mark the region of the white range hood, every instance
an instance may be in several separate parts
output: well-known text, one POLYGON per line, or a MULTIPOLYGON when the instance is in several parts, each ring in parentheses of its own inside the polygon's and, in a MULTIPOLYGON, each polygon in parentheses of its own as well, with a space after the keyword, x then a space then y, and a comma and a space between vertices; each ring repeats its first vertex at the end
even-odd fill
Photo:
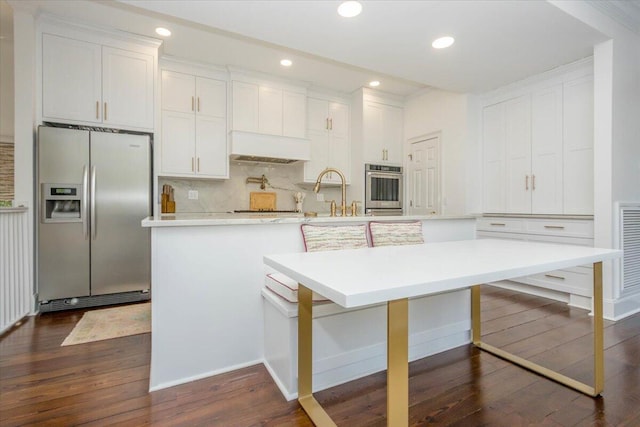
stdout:
POLYGON ((301 161, 310 161, 311 147, 310 139, 283 136, 262 134, 242 131, 231 131, 231 142, 230 159, 237 161, 241 161, 265 163, 289 164, 301 161))

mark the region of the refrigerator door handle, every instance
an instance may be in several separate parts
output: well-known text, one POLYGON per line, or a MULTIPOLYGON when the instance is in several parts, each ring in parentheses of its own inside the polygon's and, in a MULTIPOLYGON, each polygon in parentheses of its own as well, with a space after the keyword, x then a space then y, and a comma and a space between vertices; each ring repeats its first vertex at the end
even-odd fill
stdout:
POLYGON ((90 207, 91 223, 90 225, 92 237, 95 240, 97 233, 96 208, 95 198, 96 184, 96 171, 95 166, 92 166, 91 171, 91 180, 90 203, 90 207))
POLYGON ((87 167, 85 164, 83 167, 83 178, 82 182, 83 186, 82 203, 81 210, 83 229, 83 234, 85 241, 89 236, 89 231, 88 222, 89 220, 87 207, 88 207, 89 186, 88 185, 88 172, 87 167))

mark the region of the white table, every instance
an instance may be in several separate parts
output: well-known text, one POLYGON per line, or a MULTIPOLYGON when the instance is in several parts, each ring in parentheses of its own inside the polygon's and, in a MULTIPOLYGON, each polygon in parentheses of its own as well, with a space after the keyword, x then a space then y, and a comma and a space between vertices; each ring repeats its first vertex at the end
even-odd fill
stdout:
POLYGON ((317 426, 336 425, 312 395, 312 290, 347 308, 386 302, 388 311, 387 334, 387 426, 408 426, 408 298, 471 288, 472 340, 477 347, 587 394, 596 396, 602 393, 604 382, 602 295, 602 261, 622 257, 622 251, 616 250, 532 242, 485 239, 350 250, 272 255, 263 257, 266 264, 299 282, 298 355, 298 401, 317 426), (593 313, 594 317, 594 385, 590 386, 481 342, 480 319, 480 284, 591 263, 594 267, 593 313))

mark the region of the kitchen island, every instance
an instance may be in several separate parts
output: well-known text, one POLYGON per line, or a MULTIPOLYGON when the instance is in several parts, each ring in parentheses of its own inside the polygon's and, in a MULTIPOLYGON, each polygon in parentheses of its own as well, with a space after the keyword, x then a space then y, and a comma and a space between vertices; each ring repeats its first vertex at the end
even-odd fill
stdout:
MULTIPOLYGON (((150 392, 263 362, 265 341, 263 295, 265 269, 262 256, 305 251, 300 229, 300 224, 332 225, 362 223, 373 221, 402 221, 421 220, 425 242, 435 242, 474 239, 476 232, 476 216, 318 217, 305 217, 301 215, 237 214, 178 214, 145 218, 141 226, 151 228, 152 242, 152 341, 150 392)), ((439 310, 433 313, 434 318, 445 311, 451 321, 430 334, 438 341, 438 351, 469 343, 469 305, 449 304, 445 299, 438 302, 439 310)), ((449 294, 447 298, 469 299, 468 290, 449 294)))

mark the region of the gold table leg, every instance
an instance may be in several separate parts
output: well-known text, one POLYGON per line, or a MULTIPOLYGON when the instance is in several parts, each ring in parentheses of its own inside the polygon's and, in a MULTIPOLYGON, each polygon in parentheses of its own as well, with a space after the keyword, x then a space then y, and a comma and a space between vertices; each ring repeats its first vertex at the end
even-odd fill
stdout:
POLYGON ((387 302, 387 309, 387 427, 408 426, 408 413, 409 407, 408 394, 409 390, 408 385, 408 298, 387 302))
POLYGON ((312 393, 312 291, 299 283, 298 294, 298 396, 299 403, 315 425, 319 427, 335 427, 336 425, 331 419, 314 397, 312 393))
POLYGON ((603 331, 603 306, 602 283, 602 262, 595 262, 593 266, 593 296, 594 338, 593 342, 594 350, 594 385, 590 386, 547 368, 485 343, 481 342, 480 291, 480 285, 471 286, 472 343, 481 349, 552 380, 588 395, 595 397, 602 393, 604 386, 604 354, 603 331))

